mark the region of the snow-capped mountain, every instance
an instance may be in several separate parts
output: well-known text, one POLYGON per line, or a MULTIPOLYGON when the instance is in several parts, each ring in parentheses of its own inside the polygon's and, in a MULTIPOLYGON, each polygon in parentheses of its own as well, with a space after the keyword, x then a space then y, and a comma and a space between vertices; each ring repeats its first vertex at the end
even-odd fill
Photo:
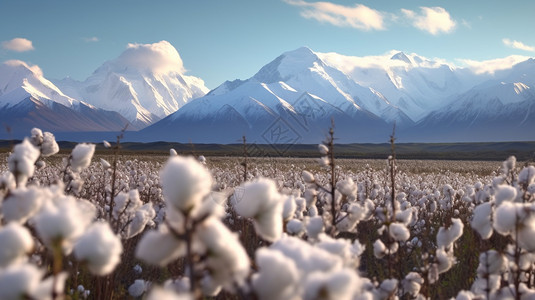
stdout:
POLYGON ((208 91, 201 79, 193 76, 187 76, 180 56, 176 49, 167 41, 163 41, 153 44, 129 44, 127 49, 117 58, 105 63, 83 82, 79 82, 69 78, 55 82, 65 93, 75 98, 80 99, 97 107, 104 109, 118 112, 136 126, 142 128, 159 120, 176 111, 191 99, 205 95, 208 91))
POLYGON ((283 54, 262 68, 250 80, 226 82, 203 97, 194 100, 185 105, 175 113, 140 132, 142 138, 180 140, 184 141, 230 143, 237 141, 241 136, 246 135, 250 140, 262 143, 279 143, 316 142, 324 139, 332 118, 336 121, 337 135, 340 141, 347 141, 363 139, 368 141, 377 137, 376 141, 383 141, 382 136, 377 134, 386 134, 394 122, 407 126, 413 125, 412 121, 400 110, 388 102, 379 92, 360 86, 342 72, 325 64, 318 55, 308 48, 303 47, 283 54))
POLYGON ((443 107, 431 112, 414 127, 408 134, 412 140, 421 141, 512 141, 535 140, 535 76, 535 60, 529 59, 514 66, 502 74, 498 80, 490 80, 476 86, 465 93, 453 99, 448 106, 443 107))
POLYGON ((56 132, 69 131, 120 131, 128 122, 120 114, 100 109, 65 95, 60 89, 44 77, 38 66, 30 66, 23 61, 11 60, 0 65, 0 119, 5 130, 0 131, 0 136, 11 138, 13 134, 28 134, 32 127, 38 127, 44 130, 56 132))
POLYGON ((524 140, 535 139, 532 128, 534 123, 533 106, 535 63, 533 59, 513 57, 460 67, 455 66, 439 59, 430 59, 414 54, 392 51, 382 56, 364 57, 353 57, 332 53, 317 53, 305 47, 283 54, 263 67, 251 79, 227 81, 203 97, 192 101, 170 116, 141 132, 140 137, 151 139, 227 143, 237 142, 243 134, 260 143, 281 143, 270 130, 274 129, 287 134, 286 139, 289 143, 304 142, 318 142, 324 138, 332 117, 335 121, 340 142, 382 142, 386 140, 395 122, 402 141, 423 141, 524 140))
POLYGON ((466 91, 475 85, 491 78, 486 74, 476 74, 465 68, 459 68, 440 60, 427 58, 414 54, 407 54, 394 50, 384 55, 378 56, 357 57, 341 55, 336 53, 326 53, 318 54, 327 64, 342 71, 361 86, 368 87, 380 92, 392 104, 399 108, 414 121, 418 121, 431 111, 446 104, 447 100, 466 91))

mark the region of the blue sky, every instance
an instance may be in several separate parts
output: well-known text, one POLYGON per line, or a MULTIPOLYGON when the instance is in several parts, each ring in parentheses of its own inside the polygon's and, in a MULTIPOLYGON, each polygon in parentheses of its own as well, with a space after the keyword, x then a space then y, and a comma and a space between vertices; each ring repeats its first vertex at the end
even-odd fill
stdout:
POLYGON ((59 79, 68 76, 82 81, 104 62, 115 58, 125 50, 128 43, 153 43, 163 40, 169 41, 179 52, 189 75, 201 77, 209 88, 214 88, 226 80, 246 79, 283 52, 306 46, 318 52, 335 52, 353 56, 379 55, 395 49, 433 58, 442 58, 453 63, 462 64, 458 59, 485 60, 514 55, 535 56, 535 17, 535 1, 459 0, 438 1, 428 0, 318 1, 292 0, 199 0, 195 1, 167 0, 142 1, 138 0, 81 1, 63 0, 0 0, 0 61, 18 59, 40 66, 46 77, 59 79))

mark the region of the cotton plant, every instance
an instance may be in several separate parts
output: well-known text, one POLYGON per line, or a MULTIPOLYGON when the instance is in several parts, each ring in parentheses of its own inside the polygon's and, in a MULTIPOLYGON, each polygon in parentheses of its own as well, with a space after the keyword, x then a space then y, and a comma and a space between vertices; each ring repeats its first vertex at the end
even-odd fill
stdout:
MULTIPOLYGON (((212 178, 207 169, 194 158, 178 156, 171 156, 161 170, 160 177, 165 204, 166 220, 156 229, 145 233, 137 246, 136 255, 139 259, 151 264, 163 266, 179 258, 184 257, 186 264, 186 273, 182 275, 189 277, 190 287, 189 294, 197 297, 203 292, 209 295, 217 292, 222 288, 235 292, 243 286, 250 271, 250 266, 248 257, 236 234, 232 233, 221 221, 224 211, 218 202, 214 200, 211 190, 212 186, 212 178), (154 249, 155 242, 160 246, 154 249)), ((151 294, 156 292, 151 289, 149 299, 151 294)))
POLYGON ((284 237, 267 248, 261 248, 256 251, 255 259, 260 271, 252 276, 252 286, 254 294, 260 299, 353 299, 363 292, 362 287, 365 280, 354 271, 353 267, 358 264, 360 250, 353 251, 355 255, 351 256, 352 248, 358 248, 362 245, 355 246, 347 241, 337 244, 330 240, 326 241, 322 244, 312 245, 296 237, 284 237), (346 260, 339 254, 346 253, 346 260))
POLYGON ((122 246, 119 238, 108 230, 110 225, 93 226, 95 215, 95 206, 89 201, 65 194, 65 191, 78 191, 83 183, 78 175, 89 166, 94 150, 94 145, 84 144, 75 147, 64 167, 63 175, 71 174, 67 185, 55 180, 58 173, 43 169, 36 175, 37 168, 45 168, 47 164, 41 163, 37 160, 56 154, 59 149, 53 134, 33 128, 31 138, 24 139, 22 143, 15 146, 8 159, 9 172, 2 175, 0 179, 2 191, 0 197, 2 222, 6 225, 0 228, 0 287, 1 299, 17 299, 24 297, 39 299, 51 299, 64 296, 65 284, 68 275, 64 270, 63 261, 72 262, 68 255, 75 251, 75 257, 95 275, 108 275, 114 270, 120 261, 122 246), (51 260, 50 270, 52 274, 45 278, 45 270, 40 267, 48 254, 51 260), (47 175, 45 184, 41 184, 42 175, 47 175), (14 285, 14 280, 18 281, 18 285, 14 285))

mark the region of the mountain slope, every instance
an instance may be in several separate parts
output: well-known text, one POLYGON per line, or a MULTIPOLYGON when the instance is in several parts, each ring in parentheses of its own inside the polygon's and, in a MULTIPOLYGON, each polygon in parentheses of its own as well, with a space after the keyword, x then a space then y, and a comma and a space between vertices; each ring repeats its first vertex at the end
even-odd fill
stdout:
POLYGON ((203 97, 193 100, 165 119, 141 131, 139 137, 145 139, 202 142, 234 143, 244 135, 252 142, 268 144, 315 142, 323 140, 331 123, 331 118, 335 121, 337 137, 342 141, 361 140, 372 141, 382 141, 392 125, 368 109, 372 108, 378 112, 385 112, 389 114, 390 120, 412 125, 412 121, 395 107, 391 106, 380 94, 359 86, 341 72, 324 64, 314 52, 307 48, 302 48, 285 53, 264 67, 250 79, 243 81, 226 82, 203 97))
MULTIPOLYGON (((21 61, 8 61, 0 65, 0 119, 4 130, 0 130, 0 137, 10 138, 28 134, 32 127, 38 127, 44 130, 56 132, 71 131, 119 131, 130 123, 117 113, 96 108, 90 105, 67 96, 53 84, 45 78, 37 66, 30 66, 21 61)), ((133 127, 129 129, 137 129, 133 127)))

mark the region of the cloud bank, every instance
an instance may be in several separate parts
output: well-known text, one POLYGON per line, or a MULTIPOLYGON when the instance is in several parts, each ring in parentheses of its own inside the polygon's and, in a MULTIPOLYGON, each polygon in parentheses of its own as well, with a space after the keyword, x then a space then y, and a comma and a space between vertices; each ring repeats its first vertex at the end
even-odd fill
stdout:
POLYGON ((456 26, 456 22, 452 19, 448 11, 441 7, 420 7, 420 13, 410 10, 406 9, 402 9, 401 11, 405 18, 409 19, 413 26, 421 30, 426 31, 433 35, 436 35, 440 33, 448 33, 453 31, 456 26))
POLYGON ((505 38, 501 41, 507 46, 516 49, 532 52, 535 52, 535 47, 531 46, 529 46, 519 41, 515 40, 511 40, 509 39, 505 38))
POLYGON ((455 28, 457 23, 445 9, 441 7, 420 7, 420 12, 416 12, 408 9, 401 9, 401 13, 390 13, 382 12, 361 4, 356 4, 353 6, 346 6, 337 4, 330 2, 310 2, 303 0, 282 0, 286 3, 301 8, 300 15, 305 18, 310 19, 340 27, 350 27, 365 31, 374 30, 383 30, 387 29, 385 23, 398 23, 408 19, 410 25, 434 35, 442 33, 451 33, 455 28))
POLYGON ((116 65, 130 67, 134 69, 139 69, 159 74, 179 73, 182 74, 186 71, 183 65, 183 62, 177 50, 167 41, 161 41, 153 44, 128 44, 126 49, 118 58, 113 61, 116 65))
POLYGON ((32 41, 29 40, 24 38, 15 38, 13 39, 8 41, 4 41, 1 43, 3 48, 7 50, 18 52, 23 52, 27 51, 34 50, 33 46, 32 41))
POLYGON ((336 4, 329 2, 309 2, 301 0, 283 0, 288 4, 302 8, 301 16, 308 19, 313 19, 323 23, 328 23, 340 27, 350 27, 362 30, 380 30, 385 29, 383 19, 384 18, 382 13, 378 11, 361 4, 357 4, 353 6, 345 6, 336 4))

